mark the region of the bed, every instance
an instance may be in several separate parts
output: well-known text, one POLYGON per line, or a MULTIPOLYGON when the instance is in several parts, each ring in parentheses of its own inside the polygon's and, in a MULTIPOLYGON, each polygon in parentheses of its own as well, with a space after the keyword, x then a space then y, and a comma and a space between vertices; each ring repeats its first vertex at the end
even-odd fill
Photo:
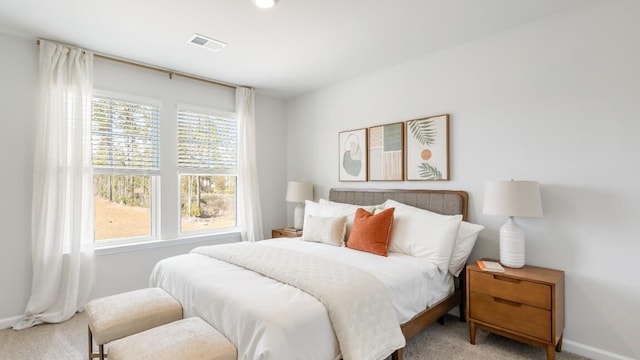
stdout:
MULTIPOLYGON (((306 359, 313 360, 342 359, 345 352, 342 331, 332 313, 337 307, 318 301, 322 296, 313 296, 315 290, 302 291, 304 284, 294 286, 275 280, 273 276, 265 276, 228 261, 219 254, 212 258, 209 252, 224 250, 224 246, 215 246, 160 261, 153 270, 150 282, 152 286, 162 287, 182 303, 185 316, 200 316, 222 332, 238 349, 238 359, 306 359)), ((304 265, 316 258, 323 258, 335 267, 334 272, 341 273, 352 268, 360 273, 365 272, 382 284, 390 295, 396 327, 400 324, 401 337, 408 339, 439 319, 456 306, 460 306, 460 319, 464 321, 463 305, 464 270, 457 279, 450 272, 438 270, 438 266, 401 253, 390 253, 387 258, 355 250, 294 239, 273 239, 260 242, 261 251, 288 254, 293 251, 302 256, 304 265), (430 290, 422 289, 423 283, 427 283, 430 290)), ((466 221, 468 196, 465 191, 422 190, 331 189, 328 201, 366 207, 381 204, 389 199, 414 207, 446 215, 460 215, 466 221)), ((403 356, 403 344, 395 342, 391 358, 401 360, 403 356)), ((345 295, 346 302, 351 304, 353 299, 345 295)))

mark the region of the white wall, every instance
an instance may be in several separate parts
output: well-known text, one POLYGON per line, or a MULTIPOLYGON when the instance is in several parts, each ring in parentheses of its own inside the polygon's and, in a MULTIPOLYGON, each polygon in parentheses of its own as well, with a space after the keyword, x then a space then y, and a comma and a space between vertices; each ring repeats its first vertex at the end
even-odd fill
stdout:
MULTIPOLYGON (((4 235, 0 243, 0 327, 11 325, 11 320, 23 312, 29 297, 31 284, 31 249, 30 226, 34 132, 36 125, 33 98, 37 92, 38 50, 35 40, 0 33, 0 46, 3 50, 0 59, 0 160, 4 167, 3 175, 0 179, 2 202, 0 206, 0 224, 4 235)), ((141 69, 96 58, 94 82, 95 88, 151 97, 169 97, 169 102, 162 105, 171 108, 179 102, 216 108, 227 111, 234 111, 235 93, 232 89, 221 88, 176 77, 171 81, 166 74, 141 69)), ((271 227, 280 227, 286 223, 284 187, 286 183, 286 144, 282 139, 286 129, 284 101, 258 94, 256 98, 256 118, 258 174, 262 203, 265 236, 270 235, 271 227)), ((101 251, 96 254, 96 283, 95 296, 103 296, 147 286, 150 272, 154 264, 162 258, 187 252, 193 247, 213 242, 205 241, 129 251, 101 251)), ((177 236, 177 210, 171 213, 166 206, 162 214, 162 239, 171 239, 177 236)), ((163 195, 169 186, 176 186, 177 178, 166 176, 162 180, 163 195)), ((162 127, 176 126, 171 117, 163 115, 162 127)), ((164 132, 161 141, 176 141, 164 132)), ((238 238, 232 235, 218 241, 232 241, 238 238)), ((163 202, 175 201, 177 206, 177 200, 165 195, 163 202)))
POLYGON ((286 202, 285 201, 287 181, 287 167, 286 114, 284 101, 266 96, 258 95, 256 99, 256 138, 258 174, 260 186, 260 195, 262 203, 262 211, 264 234, 264 238, 271 238, 271 230, 287 226, 286 202))
POLYGON ((33 119, 36 111, 31 102, 37 91, 38 71, 38 51, 35 41, 29 41, 0 33, 0 46, 2 50, 0 57, 0 163, 2 165, 2 174, 0 180, 0 227, 2 234, 0 241, 0 313, 0 319, 22 313, 25 308, 31 288, 31 254, 30 250, 31 216, 31 197, 33 165, 33 154, 35 125, 33 119))
POLYGON ((640 358, 640 277, 634 269, 640 249, 638 217, 640 210, 639 154, 640 54, 640 4, 630 1, 595 3, 530 24, 307 94, 287 102, 288 177, 308 180, 316 185, 316 198, 326 197, 331 187, 420 188, 464 189, 470 193, 470 219, 486 226, 471 257, 498 257, 498 229, 507 219, 481 214, 485 181, 510 178, 536 180, 541 183, 545 217, 538 219, 518 219, 527 234, 526 263, 565 270, 566 280, 566 324, 564 349, 597 358, 640 358), (450 113, 451 182, 388 182, 338 183, 338 132, 442 113, 450 113))

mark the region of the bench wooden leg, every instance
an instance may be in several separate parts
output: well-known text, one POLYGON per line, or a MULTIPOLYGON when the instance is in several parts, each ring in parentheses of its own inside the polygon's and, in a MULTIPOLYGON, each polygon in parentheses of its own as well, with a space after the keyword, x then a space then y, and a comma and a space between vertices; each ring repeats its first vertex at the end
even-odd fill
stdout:
POLYGON ((93 343, 93 338, 92 333, 90 328, 88 328, 88 358, 89 360, 93 360, 95 358, 100 358, 98 359, 103 360, 108 356, 104 354, 104 345, 99 345, 99 352, 94 352, 93 343))
POLYGON ((90 328, 88 326, 88 354, 89 360, 92 360, 93 358, 93 346, 92 333, 90 328))

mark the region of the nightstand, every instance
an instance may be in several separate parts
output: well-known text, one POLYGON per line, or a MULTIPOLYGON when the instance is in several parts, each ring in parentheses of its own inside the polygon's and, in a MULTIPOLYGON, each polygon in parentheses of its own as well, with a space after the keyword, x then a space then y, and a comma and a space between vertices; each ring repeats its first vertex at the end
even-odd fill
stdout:
POLYGON ((564 281, 564 272, 540 267, 528 266, 518 269, 505 267, 505 272, 494 272, 482 271, 475 263, 466 267, 467 282, 466 287, 467 292, 466 309, 471 344, 475 344, 476 327, 535 346, 546 348, 547 360, 555 360, 555 351, 561 352, 563 332, 565 324, 564 281))
POLYGON ((296 230, 292 228, 282 228, 278 229, 273 229, 272 232, 272 238, 276 238, 285 237, 290 238, 301 237, 302 235, 302 230, 296 230))

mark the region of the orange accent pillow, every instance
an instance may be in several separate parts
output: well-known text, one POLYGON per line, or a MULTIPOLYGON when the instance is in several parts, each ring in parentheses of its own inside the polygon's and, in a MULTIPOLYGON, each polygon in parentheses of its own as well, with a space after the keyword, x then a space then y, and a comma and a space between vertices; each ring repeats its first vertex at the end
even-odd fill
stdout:
POLYGON ((393 224, 393 216, 395 208, 389 208, 375 215, 359 207, 356 211, 353 224, 352 229, 347 242, 347 247, 357 250, 364 251, 383 256, 387 256, 392 224, 393 224))

